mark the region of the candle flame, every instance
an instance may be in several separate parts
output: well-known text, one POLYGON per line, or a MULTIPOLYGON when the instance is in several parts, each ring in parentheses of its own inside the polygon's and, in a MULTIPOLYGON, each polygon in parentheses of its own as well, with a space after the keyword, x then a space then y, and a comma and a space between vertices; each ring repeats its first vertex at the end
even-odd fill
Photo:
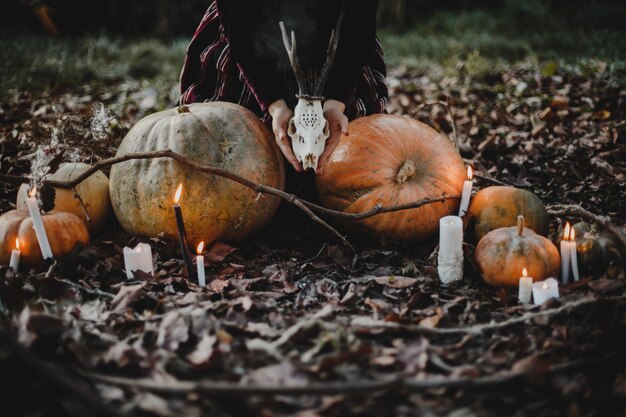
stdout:
POLYGON ((36 185, 28 192, 28 196, 31 197, 35 196, 37 191, 37 187, 36 185))
POLYGON ((571 227, 569 238, 570 241, 575 241, 575 231, 574 227, 571 227))
POLYGON ((545 283, 542 285, 542 289, 546 290, 547 288, 548 290, 548 285, 549 284, 545 283))
POLYGON ((182 183, 180 183, 176 191, 174 199, 174 203, 177 204, 179 203, 180 198, 182 194, 182 187, 183 187, 182 183))
POLYGON ((197 254, 200 255, 202 254, 204 247, 205 243, 206 242, 202 241, 198 244, 197 249, 197 254))
POLYGON ((17 250, 21 249, 20 248, 20 243, 18 238, 16 238, 15 241, 15 245, 17 250))
POLYGON ((524 267, 522 273, 523 277, 527 277, 528 275, 527 269, 525 268, 524 267))
POLYGON ((570 231, 571 227, 569 223, 570 222, 566 222, 565 228, 564 229, 563 240, 567 240, 566 241, 570 240, 570 231))
POLYGON ((469 165, 468 164, 467 171, 467 177, 470 182, 473 178, 473 170, 471 166, 469 165))

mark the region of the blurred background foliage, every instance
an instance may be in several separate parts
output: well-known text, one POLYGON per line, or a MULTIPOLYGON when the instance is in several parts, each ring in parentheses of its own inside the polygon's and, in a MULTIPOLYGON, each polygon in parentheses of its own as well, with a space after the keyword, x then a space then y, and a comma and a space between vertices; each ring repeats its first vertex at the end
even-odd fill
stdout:
MULTIPOLYGON (((402 65, 427 71, 435 64, 447 71, 457 71, 460 65, 471 74, 489 72, 502 63, 509 64, 529 60, 551 71, 565 65, 593 60, 601 60, 623 70, 626 54, 626 2, 620 0, 379 0, 379 34, 383 43, 388 63, 392 66, 402 65)), ((163 0, 116 0, 96 1, 74 0, 0 0, 0 95, 9 88, 34 87, 48 87, 63 83, 106 82, 116 78, 156 79, 160 77, 170 85, 177 78, 187 44, 211 0, 188 0, 176 2, 163 0)))

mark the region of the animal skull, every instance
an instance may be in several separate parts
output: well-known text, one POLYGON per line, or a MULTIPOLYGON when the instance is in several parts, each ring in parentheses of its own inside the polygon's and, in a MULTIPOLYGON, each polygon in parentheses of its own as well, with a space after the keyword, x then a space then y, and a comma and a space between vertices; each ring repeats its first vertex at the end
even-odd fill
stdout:
POLYGON ((321 100, 303 98, 299 98, 298 102, 294 110, 294 116, 289 123, 288 133, 291 139, 293 152, 300 163, 301 163, 304 170, 311 168, 317 170, 318 161, 325 148, 325 143, 330 134, 328 121, 323 117, 322 104, 321 100))
POLYGON ((289 123, 288 134, 291 138, 293 152, 304 169, 317 169, 319 158, 325 149, 326 141, 330 135, 329 123, 324 117, 322 107, 324 86, 333 63, 338 44, 341 26, 345 10, 343 5, 336 27, 331 33, 325 62, 311 92, 311 83, 306 78, 298 60, 295 33, 291 31, 291 40, 288 36, 284 23, 279 22, 284 45, 288 55, 291 66, 297 82, 299 91, 297 95, 298 102, 294 110, 294 116, 289 123))

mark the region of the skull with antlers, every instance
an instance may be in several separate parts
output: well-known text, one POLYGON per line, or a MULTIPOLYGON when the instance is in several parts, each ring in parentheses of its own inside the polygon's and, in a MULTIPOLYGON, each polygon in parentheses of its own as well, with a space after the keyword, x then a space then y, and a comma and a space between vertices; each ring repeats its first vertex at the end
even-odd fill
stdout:
POLYGON ((331 34, 326 55, 326 60, 316 81, 311 94, 310 88, 311 84, 305 76, 298 59, 297 52, 295 34, 291 31, 291 39, 289 39, 283 21, 279 23, 282 34, 283 40, 298 87, 298 102, 294 110, 294 116, 289 123, 288 134, 291 139, 293 152, 305 171, 310 168, 317 169, 318 161, 325 148, 326 141, 330 135, 329 123, 323 116, 322 102, 326 98, 322 96, 325 84, 332 66, 338 44, 344 9, 342 9, 336 28, 331 34))

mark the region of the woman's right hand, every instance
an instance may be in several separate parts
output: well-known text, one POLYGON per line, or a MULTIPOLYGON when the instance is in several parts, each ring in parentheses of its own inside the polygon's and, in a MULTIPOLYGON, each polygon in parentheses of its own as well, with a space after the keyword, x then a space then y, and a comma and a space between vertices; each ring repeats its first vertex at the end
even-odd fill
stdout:
POLYGON ((285 101, 285 100, 281 99, 272 103, 268 108, 268 112, 272 118, 272 129, 279 147, 284 156, 297 172, 301 172, 302 168, 295 155, 293 152, 291 145, 291 140, 287 134, 289 122, 293 116, 293 111, 288 106, 285 101))

